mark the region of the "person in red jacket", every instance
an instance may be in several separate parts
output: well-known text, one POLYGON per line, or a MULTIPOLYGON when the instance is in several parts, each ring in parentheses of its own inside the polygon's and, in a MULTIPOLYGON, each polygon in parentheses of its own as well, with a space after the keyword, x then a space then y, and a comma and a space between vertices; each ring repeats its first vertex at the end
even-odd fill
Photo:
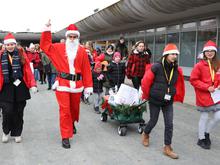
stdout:
POLYGON ((35 47, 35 46, 32 42, 29 47, 29 51, 27 51, 27 56, 29 60, 29 61, 33 63, 34 72, 34 76, 36 81, 39 80, 40 80, 39 75, 39 65, 41 61, 40 57, 38 52, 36 52, 35 47))
POLYGON ((50 59, 52 63, 55 67, 58 72, 56 80, 52 88, 56 91, 56 95, 60 110, 60 127, 62 139, 62 146, 65 148, 71 148, 69 140, 73 135, 75 128, 74 122, 79 120, 79 109, 81 92, 84 90, 85 97, 93 92, 93 87, 92 76, 88 56, 84 48, 79 44, 79 40, 80 34, 77 27, 73 23, 67 27, 66 38, 66 43, 56 43, 52 44, 51 27, 50 20, 46 25, 41 37, 40 42, 40 47, 50 59))
POLYGON ((155 126, 158 120, 159 115, 161 108, 163 113, 165 124, 164 150, 164 154, 174 159, 178 159, 178 156, 173 150, 171 146, 173 133, 173 102, 178 101, 183 102, 184 97, 185 93, 184 79, 183 74, 181 68, 178 67, 177 62, 177 55, 179 55, 179 52, 175 44, 167 44, 164 50, 161 60, 152 65, 148 65, 146 68, 146 71, 142 80, 141 85, 143 93, 141 98, 149 101, 150 119, 146 126, 142 135, 142 143, 146 148, 149 144, 149 135, 152 130, 155 126))
POLYGON ((212 98, 211 94, 215 92, 218 89, 220 89, 220 62, 217 57, 217 48, 216 44, 212 41, 208 41, 204 46, 203 51, 203 56, 201 61, 195 65, 191 73, 190 80, 191 85, 194 87, 196 96, 196 102, 197 108, 201 115, 200 118, 199 123, 198 140, 197 145, 205 149, 210 149, 211 144, 211 140, 210 139, 209 134, 212 129, 217 123, 220 119, 220 103, 217 99, 215 102, 212 98), (212 119, 208 122, 210 112, 214 114, 212 119))
POLYGON ((21 136, 23 128, 23 121, 24 109, 26 105, 26 100, 31 98, 29 90, 30 88, 34 93, 37 92, 36 83, 34 79, 34 75, 32 74, 29 61, 23 49, 16 47, 16 41, 13 35, 10 33, 5 36, 4 41, 5 49, 0 55, 0 106, 2 109, 3 118, 2 123, 3 132, 2 141, 3 143, 7 143, 9 139, 9 134, 15 138, 15 143, 20 143, 22 139, 21 136))

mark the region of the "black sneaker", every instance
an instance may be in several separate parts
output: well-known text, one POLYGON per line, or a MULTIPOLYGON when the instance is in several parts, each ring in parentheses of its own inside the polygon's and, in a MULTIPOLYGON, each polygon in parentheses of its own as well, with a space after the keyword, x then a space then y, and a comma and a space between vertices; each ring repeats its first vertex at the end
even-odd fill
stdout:
POLYGON ((211 145, 211 141, 210 138, 209 133, 205 133, 205 138, 208 146, 209 145, 210 146, 211 145))
POLYGON ((198 144, 201 148, 206 149, 210 149, 210 147, 207 143, 206 139, 202 139, 202 140, 199 139, 197 143, 197 146, 198 144))
POLYGON ((64 138, 63 140, 62 138, 62 147, 66 149, 69 149, 71 147, 70 144, 69 139, 68 138, 64 138))

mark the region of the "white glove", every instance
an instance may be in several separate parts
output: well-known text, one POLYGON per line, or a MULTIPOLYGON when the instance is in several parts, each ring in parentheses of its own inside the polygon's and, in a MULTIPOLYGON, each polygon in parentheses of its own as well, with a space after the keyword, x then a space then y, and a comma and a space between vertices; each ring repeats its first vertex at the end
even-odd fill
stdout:
POLYGON ((33 94, 34 92, 34 94, 38 92, 38 91, 37 87, 31 87, 30 89, 33 94))
POLYGON ((92 96, 92 93, 84 93, 85 100, 86 99, 88 99, 91 94, 92 96))

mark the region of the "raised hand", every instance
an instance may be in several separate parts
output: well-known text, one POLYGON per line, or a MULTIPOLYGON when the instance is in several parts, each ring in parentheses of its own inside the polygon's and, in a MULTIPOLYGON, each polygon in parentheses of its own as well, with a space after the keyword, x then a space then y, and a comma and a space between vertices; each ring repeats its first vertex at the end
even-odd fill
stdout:
POLYGON ((47 27, 50 27, 51 25, 51 20, 50 18, 46 24, 47 27))

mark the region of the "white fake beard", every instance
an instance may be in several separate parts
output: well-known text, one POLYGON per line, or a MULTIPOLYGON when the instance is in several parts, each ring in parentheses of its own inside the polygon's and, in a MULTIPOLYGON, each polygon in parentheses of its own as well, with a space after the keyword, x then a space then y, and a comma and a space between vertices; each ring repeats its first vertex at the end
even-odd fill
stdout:
POLYGON ((79 39, 74 39, 72 42, 71 40, 67 38, 66 42, 65 46, 66 44, 66 51, 69 58, 69 59, 73 59, 75 56, 77 52, 79 44, 79 39))

